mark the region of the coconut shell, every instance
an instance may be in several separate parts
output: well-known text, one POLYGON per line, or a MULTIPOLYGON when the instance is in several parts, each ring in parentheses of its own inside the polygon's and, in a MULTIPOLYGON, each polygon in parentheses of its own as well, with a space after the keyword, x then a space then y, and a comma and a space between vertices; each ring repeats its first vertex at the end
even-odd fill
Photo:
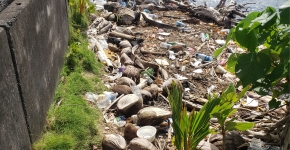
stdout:
POLYGON ((126 95, 120 99, 117 103, 117 108, 119 111, 119 112, 123 114, 127 117, 131 116, 132 115, 139 113, 137 112, 142 108, 143 102, 142 104, 142 99, 138 96, 135 94, 129 94, 127 95, 126 95))
POLYGON ((117 85, 123 85, 132 86, 136 86, 136 83, 131 79, 127 77, 122 77, 117 80, 117 85))
POLYGON ((126 142, 124 138, 120 135, 112 134, 108 134, 104 136, 102 142, 102 149, 105 150, 125 150, 126 146, 126 142))
POLYGON ((126 140, 130 141, 135 138, 137 137, 137 133, 136 135, 138 128, 137 130, 136 126, 131 123, 127 123, 125 126, 124 131, 124 136, 126 140))
POLYGON ((157 150, 157 148, 150 142, 146 139, 140 138, 134 138, 134 139, 130 141, 128 148, 128 149, 133 150, 157 150))
POLYGON ((139 84, 140 80, 140 73, 139 69, 133 66, 129 65, 128 65, 123 73, 123 76, 131 78, 136 84, 139 84))
POLYGON ((125 48, 129 47, 132 48, 132 46, 128 40, 124 40, 122 41, 121 41, 119 45, 121 48, 125 48))
POLYGON ((152 98, 156 99, 158 96, 158 94, 159 90, 158 91, 159 87, 158 89, 158 85, 155 84, 151 84, 151 85, 144 88, 144 90, 146 90, 150 92, 152 96, 152 98))
POLYGON ((128 56, 126 53, 122 53, 121 56, 121 61, 120 59, 121 63, 121 64, 128 65, 133 65, 134 63, 128 56))
POLYGON ((125 94, 123 95, 132 94, 132 90, 131 87, 130 87, 127 85, 117 85, 111 88, 113 89, 110 89, 114 92, 120 94, 118 95, 125 94))
POLYGON ((149 91, 142 89, 141 91, 140 89, 141 96, 142 94, 143 102, 144 104, 149 105, 149 101, 153 101, 152 95, 149 91))
POLYGON ((155 126, 153 125, 157 125, 161 123, 165 120, 169 118, 172 114, 171 112, 157 107, 147 107, 140 110, 137 115, 138 117, 138 122, 137 120, 138 125, 143 126, 150 125, 155 126))
POLYGON ((120 52, 121 50, 115 45, 111 43, 109 43, 108 46, 109 49, 114 52, 120 52))
POLYGON ((132 48, 128 47, 124 48, 122 48, 121 53, 126 53, 127 55, 131 55, 132 53, 132 48))

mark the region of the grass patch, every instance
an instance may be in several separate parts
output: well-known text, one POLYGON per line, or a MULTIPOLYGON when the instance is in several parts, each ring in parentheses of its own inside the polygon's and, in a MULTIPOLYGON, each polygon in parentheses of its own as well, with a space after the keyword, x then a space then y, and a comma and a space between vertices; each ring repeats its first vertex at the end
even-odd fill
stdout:
MULTIPOLYGON (((102 64, 96 60, 95 53, 88 49, 88 43, 86 35, 82 34, 89 24, 88 17, 89 11, 93 9, 92 5, 89 5, 89 9, 81 13, 79 9, 81 4, 79 0, 70 0, 69 5, 70 5, 69 16, 69 23, 70 35, 68 52, 65 57, 65 61, 60 76, 60 80, 56 90, 53 103, 50 108, 48 113, 47 122, 48 122, 42 137, 33 145, 33 149, 42 150, 62 150, 89 149, 93 145, 100 146, 102 135, 98 132, 100 118, 102 117, 100 110, 95 106, 90 106, 84 99, 83 95, 88 92, 100 93, 106 89, 99 78, 102 73, 102 64)), ((84 0, 82 1, 86 2, 88 1, 84 0)))

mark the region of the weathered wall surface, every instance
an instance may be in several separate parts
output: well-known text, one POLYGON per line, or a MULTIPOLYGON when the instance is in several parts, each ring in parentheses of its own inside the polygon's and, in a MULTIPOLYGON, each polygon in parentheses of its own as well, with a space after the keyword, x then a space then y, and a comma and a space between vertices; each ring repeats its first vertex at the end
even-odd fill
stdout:
POLYGON ((1 98, 0 105, 0 149, 31 149, 30 144, 36 141, 39 137, 45 125, 47 112, 51 104, 64 58, 67 47, 68 37, 68 25, 67 0, 15 0, 0 12, 0 92, 1 98))

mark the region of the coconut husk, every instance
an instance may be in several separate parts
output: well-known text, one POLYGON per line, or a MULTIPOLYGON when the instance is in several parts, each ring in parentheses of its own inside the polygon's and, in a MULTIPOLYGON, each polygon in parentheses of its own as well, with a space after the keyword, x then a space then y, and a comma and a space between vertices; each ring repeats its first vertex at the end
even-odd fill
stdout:
POLYGON ((131 59, 126 53, 122 53, 121 56, 121 61, 120 59, 121 63, 121 64, 128 65, 133 65, 134 63, 131 59))
POLYGON ((140 80, 140 73, 139 69, 133 66, 129 65, 128 65, 123 73, 123 76, 131 78, 136 84, 139 84, 140 80))
POLYGON ((104 136, 102 142, 102 149, 105 150, 125 150, 126 146, 126 142, 124 138, 120 135, 112 134, 108 134, 104 136))
POLYGON ((117 85, 111 88, 113 89, 110 89, 114 92, 120 94, 118 95, 124 94, 124 95, 128 94, 132 94, 132 90, 131 87, 130 87, 127 85, 117 85))
POLYGON ((116 85, 123 85, 132 86, 136 86, 136 83, 131 79, 127 77, 122 77, 118 79, 116 83, 118 84, 116 85))
POLYGON ((123 48, 121 51, 121 53, 126 53, 127 55, 131 55, 132 53, 132 48, 130 47, 125 47, 127 48, 123 48))

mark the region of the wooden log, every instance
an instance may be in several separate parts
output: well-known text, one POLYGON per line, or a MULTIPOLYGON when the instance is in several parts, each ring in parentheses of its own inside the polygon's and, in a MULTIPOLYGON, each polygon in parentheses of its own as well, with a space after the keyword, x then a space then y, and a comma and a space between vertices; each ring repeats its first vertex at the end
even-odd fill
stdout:
POLYGON ((148 17, 148 15, 144 12, 140 13, 142 14, 142 16, 147 23, 153 26, 156 26, 160 28, 166 28, 176 30, 178 30, 178 28, 170 25, 158 22, 154 20, 150 19, 150 17, 148 17))
POLYGON ((109 33, 109 36, 122 38, 123 39, 131 40, 135 39, 135 37, 130 35, 125 34, 115 31, 113 31, 109 33))

